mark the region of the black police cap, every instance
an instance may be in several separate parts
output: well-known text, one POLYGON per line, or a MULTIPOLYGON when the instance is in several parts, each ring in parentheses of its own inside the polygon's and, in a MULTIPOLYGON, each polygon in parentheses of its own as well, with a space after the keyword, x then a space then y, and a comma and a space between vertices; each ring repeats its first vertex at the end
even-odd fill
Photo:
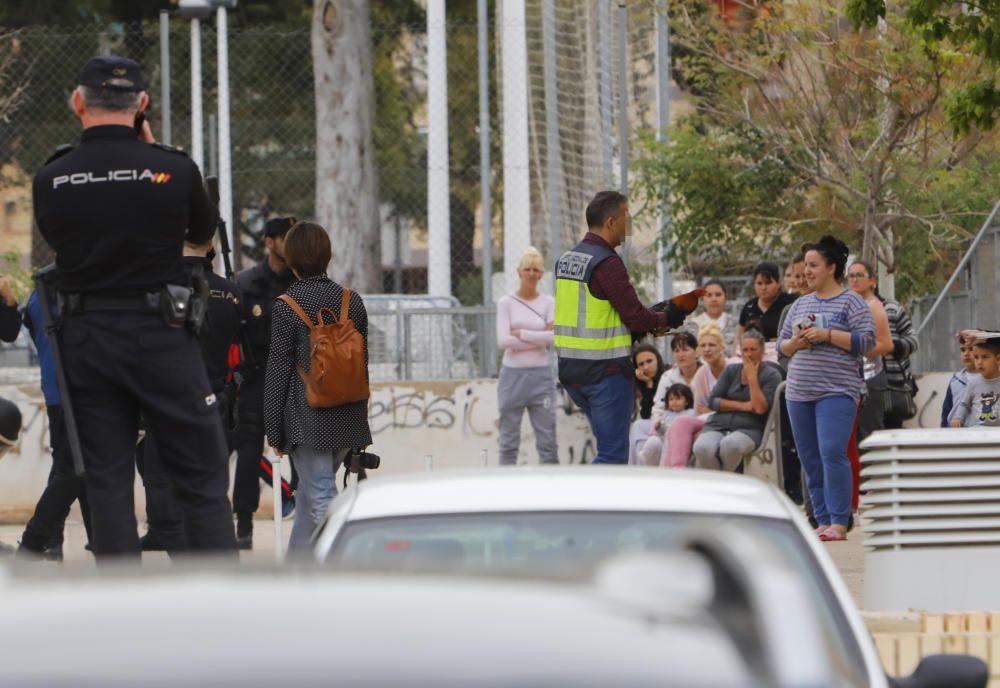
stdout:
POLYGON ((297 219, 293 217, 279 217, 269 219, 265 224, 263 232, 263 237, 278 237, 283 236, 296 224, 297 219))
POLYGON ((78 85, 95 88, 126 92, 139 92, 145 90, 145 85, 142 75, 140 65, 134 61, 120 56, 107 55, 92 58, 83 67, 79 76, 78 85))

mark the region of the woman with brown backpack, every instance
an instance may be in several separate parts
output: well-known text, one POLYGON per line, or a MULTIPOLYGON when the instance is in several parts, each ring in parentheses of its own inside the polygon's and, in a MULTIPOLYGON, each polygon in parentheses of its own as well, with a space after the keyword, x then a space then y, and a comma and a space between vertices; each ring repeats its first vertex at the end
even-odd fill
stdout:
POLYGON ((324 517, 329 505, 337 493, 336 472, 350 450, 367 447, 372 441, 368 420, 368 317, 362 298, 329 279, 326 273, 332 254, 329 236, 320 224, 300 221, 287 233, 285 245, 286 261, 298 280, 275 302, 272 318, 271 339, 265 378, 265 428, 269 446, 281 454, 289 454, 298 472, 297 506, 289 543, 290 552, 307 550, 311 534, 324 517))

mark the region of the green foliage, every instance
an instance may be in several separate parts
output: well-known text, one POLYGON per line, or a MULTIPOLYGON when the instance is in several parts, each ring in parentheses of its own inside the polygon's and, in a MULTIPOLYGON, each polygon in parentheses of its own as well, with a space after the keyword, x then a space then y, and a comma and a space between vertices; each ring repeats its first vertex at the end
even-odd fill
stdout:
POLYGON ((765 254, 770 257, 786 253, 788 237, 784 231, 803 205, 804 197, 800 176, 789 162, 785 151, 771 147, 761 134, 746 122, 714 123, 697 114, 682 121, 671 131, 671 145, 665 145, 648 138, 643 146, 650 154, 639 162, 638 167, 646 195, 661 200, 673 217, 671 259, 684 263, 694 257, 713 266, 713 271, 722 274, 743 270, 765 254))
MULTIPOLYGON (((903 6, 903 18, 930 49, 945 49, 980 57, 995 67, 991 75, 974 83, 961 86, 950 95, 947 106, 948 121, 956 133, 969 135, 974 129, 989 130, 995 126, 1000 110, 996 69, 1000 67, 1000 0, 978 0, 975 4, 957 3, 946 0, 911 0, 903 6)), ((873 27, 894 7, 885 0, 848 0, 844 9, 856 28, 873 27)))
POLYGON ((31 273, 25 270, 22 266, 21 256, 15 251, 0 252, 0 275, 7 278, 17 298, 18 302, 23 304, 33 289, 31 273))
MULTIPOLYGON (((663 243, 673 246, 672 258, 696 275, 741 272, 759 258, 786 258, 801 241, 829 232, 843 238, 860 256, 883 263, 898 276, 897 295, 904 299, 942 284, 957 251, 991 208, 1000 168, 996 163, 997 137, 984 134, 995 94, 988 86, 992 71, 982 60, 935 42, 901 17, 901 11, 887 14, 877 31, 852 31, 842 24, 841 7, 825 0, 801 4, 769 5, 752 22, 726 26, 694 0, 672 4, 672 34, 701 67, 685 77, 702 88, 691 100, 696 112, 672 128, 669 147, 646 138, 641 146, 648 154, 637 167, 645 195, 668 210, 673 220, 663 243), (979 128, 963 139, 954 136, 952 116, 978 116, 979 128), (971 100, 949 95, 980 83, 971 100)), ((878 22, 878 6, 855 4, 851 16, 878 22)))

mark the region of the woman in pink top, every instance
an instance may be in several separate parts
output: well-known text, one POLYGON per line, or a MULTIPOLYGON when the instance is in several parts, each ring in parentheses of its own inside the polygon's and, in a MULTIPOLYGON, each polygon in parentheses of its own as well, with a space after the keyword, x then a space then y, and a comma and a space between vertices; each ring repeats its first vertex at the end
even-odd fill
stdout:
POLYGON ((553 330, 555 301, 552 297, 538 293, 537 285, 544 272, 543 258, 535 248, 529 247, 522 256, 518 268, 520 286, 516 293, 500 298, 497 305, 497 342, 504 352, 498 387, 499 427, 499 457, 501 465, 512 465, 517 463, 523 414, 527 411, 535 434, 536 446, 541 463, 558 463, 556 438, 555 387, 550 364, 550 351, 554 338, 553 330))

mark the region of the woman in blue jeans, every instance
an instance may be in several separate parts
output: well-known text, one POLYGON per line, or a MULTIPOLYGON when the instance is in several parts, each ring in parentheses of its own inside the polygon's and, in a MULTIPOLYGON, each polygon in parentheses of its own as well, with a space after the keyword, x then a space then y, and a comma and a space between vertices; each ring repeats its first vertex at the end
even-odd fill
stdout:
POLYGON ((820 539, 826 541, 845 541, 851 508, 852 478, 847 449, 864 382, 861 374, 862 355, 875 345, 875 331, 871 310, 861 296, 841 286, 849 253, 847 245, 832 236, 824 236, 818 243, 804 245, 806 281, 813 293, 801 297, 792 305, 779 334, 778 347, 789 360, 786 394, 794 439, 803 468, 820 539))
MULTIPOLYGON (((308 549, 312 533, 324 518, 330 503, 336 495, 336 472, 351 449, 367 447, 372 441, 368 420, 368 401, 363 400, 326 408, 313 408, 306 402, 305 385, 299 371, 308 371, 310 358, 310 328, 288 303, 278 298, 273 309, 270 344, 265 377, 265 428, 269 446, 281 454, 289 454, 299 476, 296 510, 288 550, 300 553, 308 549)), ((285 242, 286 261, 298 280, 286 292, 315 324, 319 308, 328 308, 341 320, 344 288, 328 278, 326 272, 331 259, 331 243, 326 230, 316 223, 299 222, 288 231, 285 242)), ((368 378, 368 325, 366 309, 360 295, 351 292, 346 315, 364 339, 365 378, 368 378)))

